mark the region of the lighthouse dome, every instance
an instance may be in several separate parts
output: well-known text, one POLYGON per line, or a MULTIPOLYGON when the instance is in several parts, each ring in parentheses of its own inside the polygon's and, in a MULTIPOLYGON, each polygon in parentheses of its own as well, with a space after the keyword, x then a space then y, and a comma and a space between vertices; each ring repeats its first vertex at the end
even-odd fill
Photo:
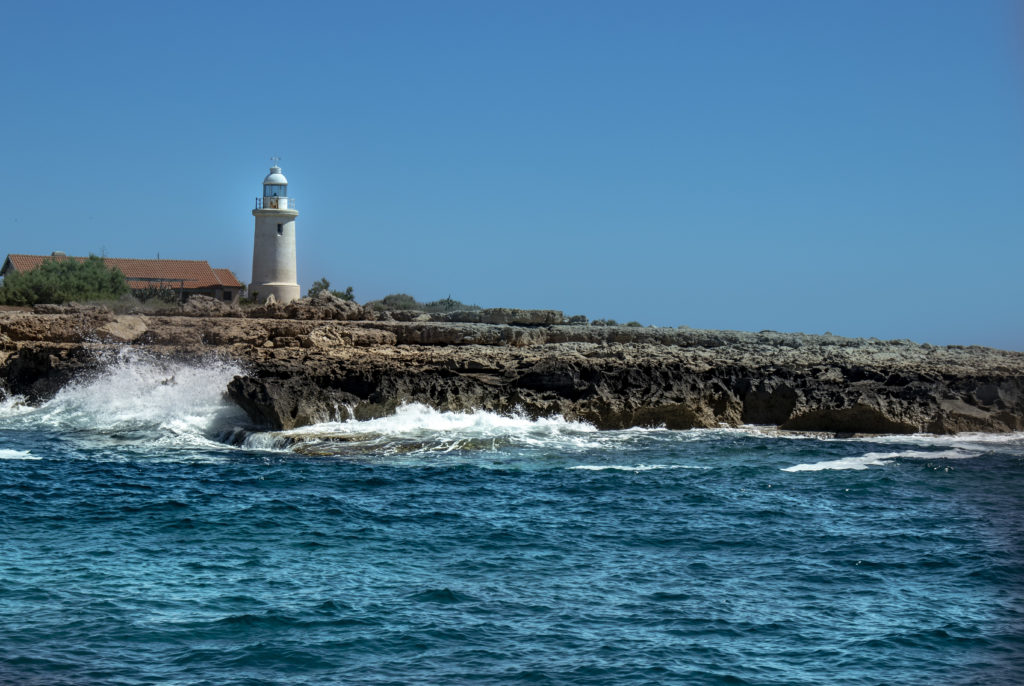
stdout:
POLYGON ((288 183, 287 179, 282 173, 281 168, 276 165, 270 168, 270 173, 265 178, 262 185, 287 185, 288 183))

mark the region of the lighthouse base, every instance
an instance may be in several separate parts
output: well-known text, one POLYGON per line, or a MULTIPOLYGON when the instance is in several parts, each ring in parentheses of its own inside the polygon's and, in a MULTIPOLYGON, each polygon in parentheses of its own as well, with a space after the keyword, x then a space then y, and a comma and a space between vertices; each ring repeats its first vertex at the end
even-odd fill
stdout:
POLYGON ((262 304, 272 295, 278 304, 287 304, 300 298, 300 288, 298 284, 270 283, 264 284, 252 284, 250 287, 250 294, 256 302, 262 304))

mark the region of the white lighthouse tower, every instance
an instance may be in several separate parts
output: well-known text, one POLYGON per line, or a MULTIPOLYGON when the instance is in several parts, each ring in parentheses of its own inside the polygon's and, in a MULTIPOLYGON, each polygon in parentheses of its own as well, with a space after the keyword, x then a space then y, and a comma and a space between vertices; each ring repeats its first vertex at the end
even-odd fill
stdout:
POLYGON ((285 304, 299 298, 300 288, 297 282, 295 235, 295 220, 298 215, 294 199, 288 196, 287 187, 288 182, 280 167, 275 164, 263 181, 263 198, 257 198, 256 207, 252 212, 255 218, 255 229, 252 274, 252 279, 249 292, 258 302, 263 302, 272 294, 278 303, 285 304))

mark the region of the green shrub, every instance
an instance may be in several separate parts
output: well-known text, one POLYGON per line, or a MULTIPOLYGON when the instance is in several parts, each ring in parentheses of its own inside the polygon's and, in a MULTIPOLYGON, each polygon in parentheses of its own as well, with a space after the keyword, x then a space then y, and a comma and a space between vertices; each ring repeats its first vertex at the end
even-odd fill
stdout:
POLYGON ((384 297, 381 301, 385 309, 392 310, 417 310, 421 308, 420 302, 419 304, 412 295, 401 293, 391 294, 384 297))
POLYGON ((450 297, 426 303, 419 302, 413 296, 403 293, 394 293, 386 296, 382 299, 366 303, 366 306, 370 307, 377 311, 388 311, 407 310, 431 313, 437 313, 472 310, 481 310, 480 306, 466 304, 450 297))
POLYGON ((643 325, 637 321, 629 321, 631 322, 627 322, 624 326, 629 327, 642 327, 643 325))
POLYGON ((7 275, 0 290, 0 304, 11 305, 59 304, 71 301, 98 300, 112 300, 130 292, 123 272, 116 268, 108 268, 100 257, 91 254, 86 260, 80 261, 72 259, 47 259, 38 267, 28 272, 12 272, 7 275))
POLYGON ((180 302, 181 298, 179 291, 172 288, 156 286, 149 286, 143 289, 138 289, 133 292, 134 297, 141 302, 155 301, 163 303, 175 303, 180 302))
POLYGON ((307 292, 307 297, 313 297, 321 292, 329 290, 330 286, 330 282, 325 278, 321 278, 314 282, 307 292))
POLYGON ((325 278, 321 278, 313 283, 307 293, 307 297, 312 297, 321 292, 328 291, 333 295, 343 300, 354 301, 353 286, 348 286, 345 291, 331 290, 329 281, 325 278))
POLYGON ((420 305, 420 309, 426 312, 449 312, 458 311, 477 310, 482 309, 477 305, 470 305, 463 303, 448 296, 447 298, 420 305))

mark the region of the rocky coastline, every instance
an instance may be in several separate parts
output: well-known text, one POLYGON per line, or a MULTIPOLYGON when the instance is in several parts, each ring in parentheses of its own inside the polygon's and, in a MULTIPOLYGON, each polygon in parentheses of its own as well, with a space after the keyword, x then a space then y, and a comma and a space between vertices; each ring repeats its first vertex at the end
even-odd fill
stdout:
POLYGON ((330 419, 369 418, 389 414, 402 403, 418 402, 440 410, 485 410, 582 420, 605 430, 645 425, 681 429, 758 424, 787 430, 837 433, 908 433, 1007 432, 1024 430, 1024 354, 974 346, 947 346, 814 335, 570 324, 560 312, 499 309, 429 315, 405 312, 379 313, 326 294, 284 306, 268 305, 243 312, 204 297, 156 314, 116 314, 100 306, 38 306, 32 311, 0 311, 0 383, 6 393, 42 403, 71 381, 98 369, 109 355, 128 346, 159 356, 200 360, 212 357, 237 361, 246 372, 230 381, 224 392, 261 428, 288 429, 330 419))

